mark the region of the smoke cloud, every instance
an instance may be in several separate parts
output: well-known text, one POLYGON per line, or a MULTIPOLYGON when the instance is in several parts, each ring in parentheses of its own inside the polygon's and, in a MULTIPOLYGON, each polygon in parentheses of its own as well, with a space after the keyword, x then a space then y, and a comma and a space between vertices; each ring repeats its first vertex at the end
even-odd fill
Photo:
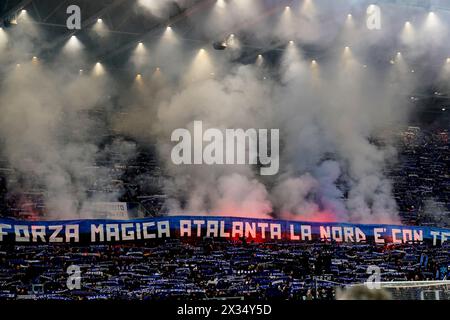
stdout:
MULTIPOLYGON (((96 108, 108 106, 110 102, 108 96, 113 82, 108 76, 100 77, 85 71, 73 70, 73 64, 83 64, 83 55, 72 55, 70 60, 62 54, 52 64, 37 57, 27 57, 20 53, 24 47, 33 48, 36 44, 34 40, 39 38, 40 31, 36 26, 31 38, 27 31, 30 25, 13 29, 10 36, 14 40, 3 53, 2 59, 6 61, 1 70, 4 75, 0 87, 0 127, 2 154, 8 161, 13 173, 8 186, 10 194, 34 193, 43 197, 49 218, 59 219, 84 217, 94 201, 113 201, 120 195, 118 191, 102 194, 97 192, 93 197, 89 193, 90 188, 101 188, 102 180, 107 181, 115 177, 108 165, 96 164, 104 158, 111 158, 108 154, 113 152, 126 159, 135 154, 134 145, 119 139, 104 143, 103 136, 108 133, 107 124, 95 116, 96 108)), ((15 204, 20 206, 22 201, 31 201, 24 199, 15 204)))
MULTIPOLYGON (((47 203, 53 213, 61 217, 80 210, 92 200, 85 193, 90 179, 110 175, 105 167, 94 174, 84 169, 95 164, 109 149, 103 147, 98 138, 112 129, 145 144, 155 144, 164 172, 164 189, 170 214, 193 214, 234 215, 296 219, 394 223, 399 222, 396 203, 392 193, 392 182, 386 174, 387 165, 397 157, 391 141, 377 142, 380 130, 398 127, 406 123, 411 112, 409 97, 419 85, 441 73, 448 44, 441 40, 449 34, 444 14, 432 18, 422 10, 404 12, 391 6, 386 6, 382 29, 374 32, 364 27, 365 6, 331 4, 327 1, 294 1, 288 10, 274 1, 242 0, 238 1, 219 1, 187 17, 182 25, 168 27, 156 41, 145 42, 131 52, 126 67, 141 74, 131 85, 118 84, 118 103, 126 108, 120 114, 111 109, 112 123, 94 120, 88 112, 99 106, 108 106, 113 83, 122 81, 121 77, 108 71, 101 78, 94 75, 74 76, 59 62, 50 68, 29 62, 15 70, 16 61, 10 53, 7 63, 10 69, 0 88, 1 110, 0 131, 5 153, 19 175, 45 188, 47 203), (280 129, 281 145, 280 173, 272 177, 261 177, 255 165, 174 165, 169 158, 174 144, 170 139, 172 131, 179 128, 191 129, 195 120, 202 120, 205 128, 280 129), (411 70, 417 60, 422 61, 430 55, 443 64, 425 66, 425 70, 411 70), (228 46, 226 50, 213 50, 211 43, 224 40, 228 46), (200 41, 184 41, 183 36, 200 41), (404 23, 411 20, 411 30, 404 23), (183 27, 191 33, 183 35, 183 27)), ((174 2, 181 8, 188 8, 193 1, 140 1, 139 5, 160 20, 172 15, 174 2)), ((135 145, 117 139, 110 147, 128 159, 135 155, 135 145)))

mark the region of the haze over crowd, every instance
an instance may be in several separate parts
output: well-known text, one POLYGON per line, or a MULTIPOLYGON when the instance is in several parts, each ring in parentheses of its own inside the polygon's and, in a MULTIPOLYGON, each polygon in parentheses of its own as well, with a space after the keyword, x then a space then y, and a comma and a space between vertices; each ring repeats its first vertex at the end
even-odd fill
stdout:
MULTIPOLYGON (((132 74, 140 73, 132 80, 107 64, 92 62, 93 52, 73 37, 45 59, 31 57, 45 45, 45 35, 36 24, 20 23, 12 29, 0 31, 0 113, 0 137, 3 153, 19 175, 9 190, 22 190, 34 184, 45 187, 49 218, 72 218, 95 201, 114 201, 119 195, 115 194, 99 199, 87 197, 86 189, 93 176, 87 168, 112 152, 121 154, 125 162, 135 156, 138 144, 156 144, 159 160, 167 176, 163 185, 171 213, 234 215, 291 219, 395 223, 399 221, 391 181, 384 173, 387 165, 395 161, 397 152, 390 142, 378 145, 373 142, 380 129, 394 128, 406 123, 413 112, 409 97, 426 83, 449 80, 450 69, 446 62, 450 47, 447 41, 449 14, 441 11, 432 14, 421 8, 406 10, 402 7, 382 6, 383 24, 380 30, 368 30, 365 25, 365 6, 349 1, 292 1, 289 7, 277 6, 275 1, 244 0, 236 1, 219 1, 185 18, 189 35, 176 24, 163 28, 157 38, 145 39, 129 52, 126 68, 132 74), (280 129, 280 170, 278 176, 260 177, 257 167, 249 165, 175 165, 169 160, 172 148, 171 133, 178 128, 190 128, 197 119, 210 128, 280 129), (104 146, 100 138, 111 128, 136 141, 118 138, 104 146), (106 109, 112 121, 103 121, 92 116, 91 110, 106 109), (416 68, 416 61, 427 61, 427 56, 443 62, 416 68), (214 51, 211 43, 222 40, 228 48, 214 51), (125 107, 118 113, 111 97, 117 97, 118 104, 125 107), (76 66, 90 64, 93 69, 80 72, 76 66)), ((136 6, 152 19, 165 20, 172 14, 174 3, 180 8, 188 8, 196 2, 192 0, 166 1, 139 0, 136 6)), ((107 169, 94 171, 96 175, 107 174, 107 169)))

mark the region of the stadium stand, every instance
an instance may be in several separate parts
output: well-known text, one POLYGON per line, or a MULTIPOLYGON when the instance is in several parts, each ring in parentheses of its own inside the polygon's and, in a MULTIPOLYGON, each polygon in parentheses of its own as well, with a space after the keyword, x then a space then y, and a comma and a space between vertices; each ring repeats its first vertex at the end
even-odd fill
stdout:
MULTIPOLYGON (((398 160, 387 168, 387 173, 394 184, 394 194, 403 224, 414 225, 446 227, 450 226, 450 186, 448 169, 450 165, 450 143, 448 137, 448 129, 425 130, 417 127, 410 127, 396 133, 396 147, 398 151, 398 160)), ((154 150, 141 150, 135 158, 126 162, 119 156, 106 159, 85 170, 108 170, 108 179, 100 181, 93 180, 88 190, 88 197, 99 197, 103 194, 114 193, 121 194, 119 201, 127 202, 144 216, 162 215, 165 211, 164 205, 166 198, 163 192, 163 172, 159 164, 154 150)), ((22 218, 41 217, 46 211, 43 191, 30 182, 33 187, 28 190, 8 190, 7 186, 14 183, 15 176, 14 171, 3 158, 0 169, 0 197, 6 201, 1 201, 3 208, 0 213, 5 216, 22 218)), ((31 182, 33 177, 27 177, 31 182)))
MULTIPOLYGON (((366 244, 298 243, 255 243, 220 241, 207 239, 197 242, 183 242, 179 238, 137 245, 48 246, 50 245, 0 247, 0 299, 58 299, 69 300, 102 299, 148 299, 152 300, 179 299, 187 300, 233 298, 243 299, 330 300, 335 298, 336 289, 367 281, 367 266, 374 264, 380 266, 382 282, 399 281, 440 280, 450 276, 450 252, 448 244, 441 247, 430 247, 426 245, 405 245, 375 246, 366 244), (81 267, 81 288, 70 292, 66 284, 68 278, 67 269, 69 265, 76 265, 81 267)), ((440 298, 450 297, 450 286, 440 287, 440 298)), ((420 299, 423 290, 408 298, 420 299)))

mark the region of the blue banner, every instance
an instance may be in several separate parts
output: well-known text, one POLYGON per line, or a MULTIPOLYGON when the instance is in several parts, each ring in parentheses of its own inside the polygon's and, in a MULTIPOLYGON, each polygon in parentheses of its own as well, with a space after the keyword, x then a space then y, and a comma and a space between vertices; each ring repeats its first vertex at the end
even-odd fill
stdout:
POLYGON ((450 237, 450 229, 445 229, 413 226, 309 222, 231 217, 201 216, 169 216, 130 220, 79 220, 57 221, 22 221, 11 219, 0 219, 0 243, 34 244, 41 243, 91 243, 96 244, 141 241, 174 238, 197 239, 206 237, 233 240, 244 240, 248 242, 287 241, 301 242, 322 241, 353 243, 397 244, 415 242, 427 242, 433 245, 440 245, 448 241, 450 237))

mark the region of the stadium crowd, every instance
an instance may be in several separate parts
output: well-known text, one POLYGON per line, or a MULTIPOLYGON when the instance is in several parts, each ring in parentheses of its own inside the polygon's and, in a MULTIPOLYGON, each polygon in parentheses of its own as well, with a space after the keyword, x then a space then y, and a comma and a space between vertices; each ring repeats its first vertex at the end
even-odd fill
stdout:
MULTIPOLYGON (((402 221, 405 225, 414 225, 446 227, 450 226, 450 182, 448 169, 450 165, 450 145, 447 129, 431 130, 426 130, 415 127, 409 127, 403 130, 394 132, 398 155, 397 160, 386 168, 387 174, 393 183, 393 191, 402 221)), ((118 201, 128 202, 133 216, 140 215, 148 216, 161 214, 165 212, 164 204, 166 199, 163 190, 164 173, 158 163, 153 149, 138 150, 136 157, 124 161, 124 157, 118 153, 111 152, 108 159, 100 159, 96 165, 85 169, 91 173, 92 180, 87 188, 88 197, 99 199, 110 194, 120 194, 118 201), (97 170, 103 174, 96 174, 97 170)), ((0 158, 0 215, 29 219, 37 218, 45 214, 45 190, 38 185, 33 183, 33 177, 27 177, 27 185, 33 186, 27 189, 9 190, 8 186, 21 185, 19 179, 7 161, 0 158)))
MULTIPOLYGON (((366 281, 368 265, 377 265, 381 270, 382 281, 431 280, 443 279, 450 275, 450 245, 439 247, 431 247, 425 244, 386 246, 377 246, 366 244, 302 243, 247 243, 243 240, 233 243, 206 238, 196 243, 182 242, 179 238, 131 246, 127 245, 53 246, 45 245, 0 247, 0 299, 62 299, 66 300, 100 299, 153 300, 176 299, 216 299, 231 298, 240 299, 327 300, 335 298, 337 288, 366 281), (72 265, 78 266, 80 270, 80 287, 69 288, 67 283, 71 281, 68 267, 72 265)), ((441 294, 450 299, 450 287, 446 287, 441 294)), ((410 298, 420 299, 416 294, 410 298)))

